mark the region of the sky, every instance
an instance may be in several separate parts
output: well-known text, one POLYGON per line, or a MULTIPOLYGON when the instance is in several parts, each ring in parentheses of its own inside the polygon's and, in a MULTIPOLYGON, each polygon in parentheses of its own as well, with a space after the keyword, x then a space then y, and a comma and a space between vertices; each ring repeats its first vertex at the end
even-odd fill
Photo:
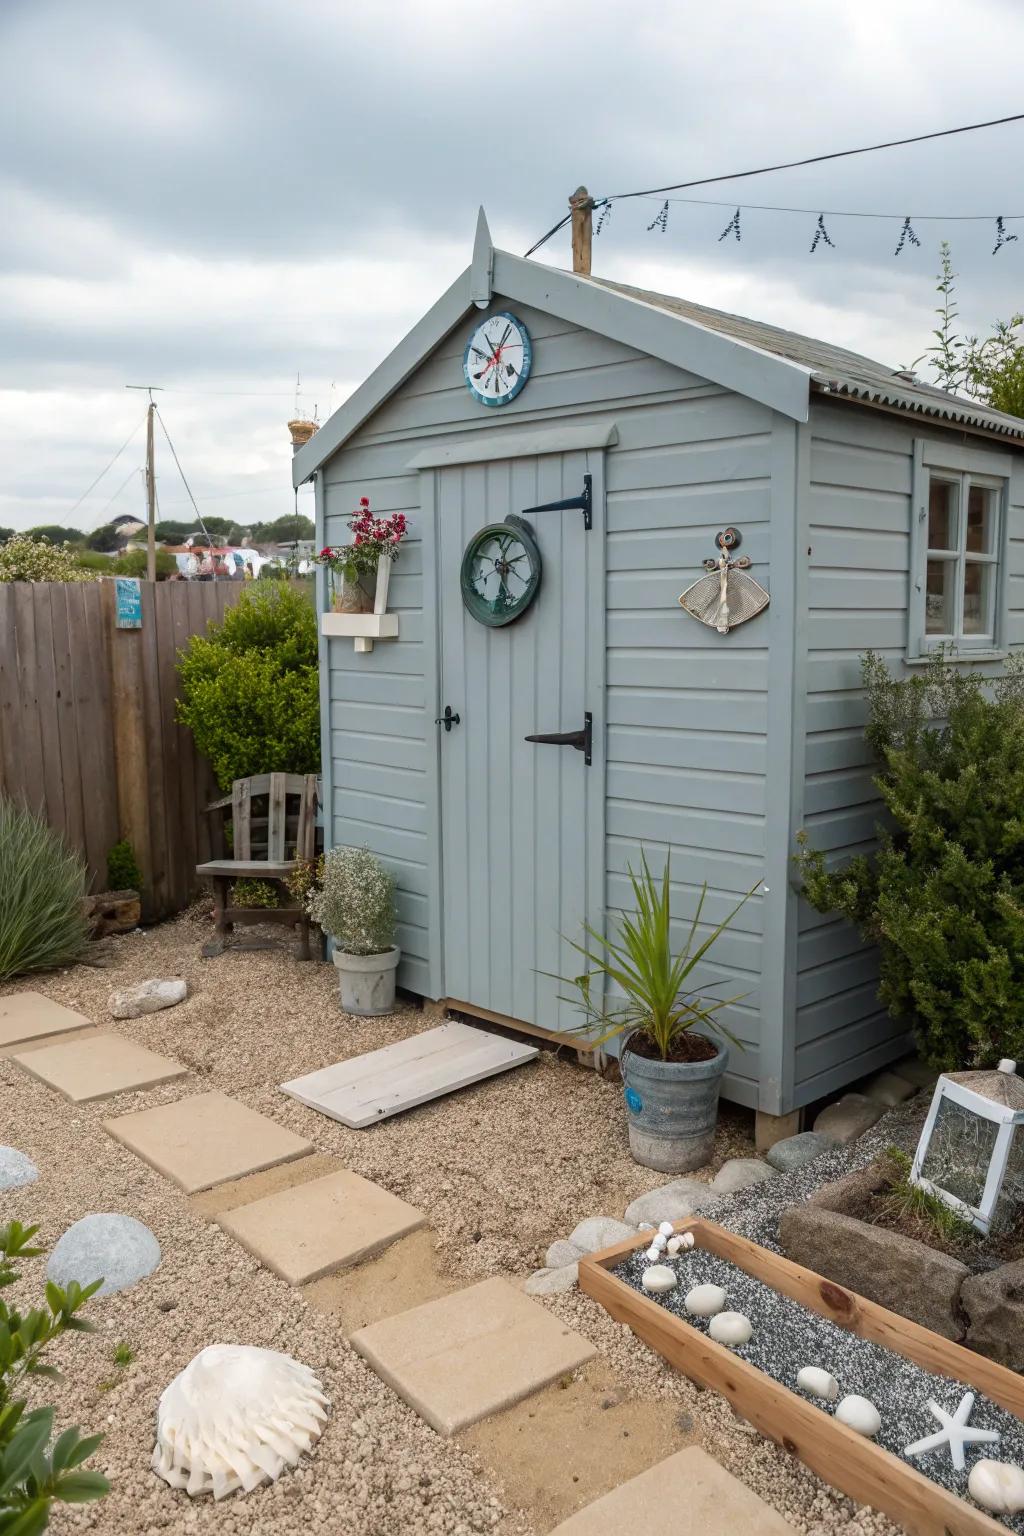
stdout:
MULTIPOLYGON (((333 412, 469 262, 477 207, 484 204, 496 245, 520 255, 561 216, 580 182, 598 198, 1023 112, 1024 4, 1010 0, 718 0, 715 6, 688 1, 522 0, 501 7, 456 0, 0 0, 0 527, 66 523, 86 528, 143 508, 144 397, 126 384, 160 385, 159 410, 202 511, 253 523, 292 511, 288 418, 333 412)), ((979 332, 1024 304, 1024 123, 680 194, 722 205, 671 202, 666 229, 649 229, 663 198, 616 202, 594 246, 594 273, 785 325, 901 366, 916 361, 930 341, 940 240, 952 241, 963 329, 979 332), (809 252, 819 209, 887 213, 883 220, 825 216, 833 246, 809 252), (1018 240, 993 255, 995 215, 1021 215, 1018 240), (893 254, 907 213, 921 243, 893 254), (740 202, 742 239, 718 238, 740 202), (798 215, 755 210, 756 203, 812 210, 798 215)), ((158 428, 157 471, 161 515, 190 519, 188 497, 158 428)), ((567 229, 534 258, 570 266, 567 229)))

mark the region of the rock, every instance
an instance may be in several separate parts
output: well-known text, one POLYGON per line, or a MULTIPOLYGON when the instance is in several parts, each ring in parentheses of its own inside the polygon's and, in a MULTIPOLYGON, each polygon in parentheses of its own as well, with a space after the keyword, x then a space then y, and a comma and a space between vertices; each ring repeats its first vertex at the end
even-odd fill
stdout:
POLYGON ((875 1438, 881 1427, 881 1417, 875 1405, 868 1399, 852 1393, 842 1399, 835 1410, 835 1419, 867 1438, 875 1438))
POLYGON ((720 1313, 725 1308, 727 1297, 726 1291, 722 1287, 712 1284, 704 1284, 693 1288, 687 1293, 684 1299, 685 1310, 692 1315, 710 1317, 720 1313))
POLYGON ((887 1108, 898 1104, 913 1096, 917 1090, 914 1084, 894 1071, 882 1071, 875 1074, 860 1085, 859 1092, 887 1108))
POLYGON ((639 1226, 641 1221, 659 1223, 663 1220, 678 1221, 695 1214, 715 1198, 708 1184, 686 1177, 682 1177, 640 1196, 630 1204, 624 1213, 625 1221, 634 1227, 639 1226))
POLYGON ((785 1209, 780 1222, 780 1243, 785 1255, 828 1279, 930 1329, 948 1339, 959 1340, 963 1333, 958 1310, 959 1290, 969 1274, 968 1268, 949 1256, 895 1232, 869 1224, 813 1202, 785 1209))
POLYGON ((141 904, 139 892, 130 890, 104 892, 87 897, 85 903, 85 914, 90 927, 90 936, 96 940, 114 933, 126 933, 139 926, 141 919, 141 904))
POLYGON ((972 1466, 968 1480, 968 1491, 971 1497, 983 1507, 997 1514, 1015 1514, 1024 1509, 1024 1470, 1013 1464, 983 1458, 972 1466))
POLYGON ((187 983, 180 979, 165 980, 149 980, 131 988, 112 993, 109 1002, 110 1014, 117 1019, 135 1018, 171 1007, 183 1001, 187 995, 187 983))
POLYGON ((798 1389, 811 1395, 829 1401, 837 1401, 839 1394, 838 1382, 829 1372, 819 1367, 810 1366, 799 1369, 796 1378, 796 1384, 798 1389))
POLYGON ((0 1190, 21 1187, 34 1182, 38 1177, 38 1169, 29 1157, 16 1149, 8 1146, 0 1146, 0 1190))
POLYGON ((555 1269, 577 1263, 584 1254, 585 1250, 568 1240, 559 1240, 549 1245, 545 1258, 545 1266, 549 1269, 555 1269))
POLYGON ((202 946, 201 951, 202 958, 215 958, 224 954, 226 949, 226 941, 222 938, 215 938, 205 942, 202 946))
POLYGON ((578 1264, 574 1262, 557 1268, 543 1268, 536 1271, 525 1282, 524 1289, 527 1295, 542 1296, 558 1294, 571 1290, 578 1282, 578 1264))
POLYGON ((663 1294, 674 1288, 677 1283, 677 1276, 672 1268, 664 1264, 656 1263, 645 1269, 641 1277, 641 1284, 643 1289, 652 1294, 663 1294))
POLYGON ((823 1154, 836 1148, 841 1144, 834 1136, 818 1131, 798 1133, 775 1144, 766 1154, 766 1160, 779 1172, 790 1172, 804 1166, 823 1154))
POLYGON ((828 1106, 816 1118, 813 1129, 817 1132, 828 1134, 844 1144, 854 1141, 877 1122, 884 1112, 883 1106, 862 1094, 852 1093, 843 1096, 839 1101, 828 1106))
POLYGON ((931 1067, 916 1056, 910 1056, 894 1064, 893 1071, 899 1076, 914 1085, 918 1090, 925 1089, 932 1089, 937 1081, 939 1075, 935 1069, 931 1067))
POLYGON ((126 1214, 96 1213, 83 1217, 63 1234, 51 1252, 46 1269, 47 1278, 64 1287, 73 1279, 83 1286, 102 1278, 103 1282, 97 1294, 101 1296, 128 1288, 155 1270, 160 1263, 161 1251, 155 1235, 142 1223, 126 1214))
POLYGON ((568 1238, 568 1242, 584 1253, 598 1252, 608 1247, 636 1236, 635 1228, 617 1219, 605 1216, 595 1216, 580 1222, 568 1238))
POLYGON ((711 1318, 708 1331, 711 1338, 717 1342, 732 1348, 737 1348, 749 1342, 753 1331, 751 1322, 744 1314, 732 1311, 719 1313, 711 1318))
POLYGON ((1024 1371, 1024 1261, 1017 1261, 965 1279, 960 1292, 960 1302, 968 1318, 966 1343, 972 1348, 1014 1371, 1024 1371))
POLYGON ((743 1189, 765 1181, 773 1176, 773 1169, 759 1158, 733 1158, 724 1163, 712 1181, 710 1188, 715 1196, 733 1194, 743 1189))

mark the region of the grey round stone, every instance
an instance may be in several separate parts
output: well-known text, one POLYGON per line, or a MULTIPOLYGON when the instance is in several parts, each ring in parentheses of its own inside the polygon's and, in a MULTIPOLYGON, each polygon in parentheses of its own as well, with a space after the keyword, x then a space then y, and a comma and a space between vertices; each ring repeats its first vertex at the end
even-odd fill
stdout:
POLYGON ((12 1147, 0 1145, 0 1189, 16 1188, 30 1184, 38 1178, 38 1169, 28 1156, 12 1147))
POLYGON ((128 1288, 155 1270, 161 1259, 160 1246, 153 1233, 142 1223, 130 1216, 112 1213, 95 1213, 83 1217, 65 1232, 52 1250, 46 1272, 49 1279, 62 1286, 73 1280, 84 1286, 102 1277, 103 1282, 97 1294, 101 1296, 128 1288))
POLYGON ((767 1161, 779 1172, 789 1172, 803 1166, 840 1145, 837 1139, 829 1134, 817 1131, 810 1131, 797 1134, 774 1144, 766 1154, 767 1161))

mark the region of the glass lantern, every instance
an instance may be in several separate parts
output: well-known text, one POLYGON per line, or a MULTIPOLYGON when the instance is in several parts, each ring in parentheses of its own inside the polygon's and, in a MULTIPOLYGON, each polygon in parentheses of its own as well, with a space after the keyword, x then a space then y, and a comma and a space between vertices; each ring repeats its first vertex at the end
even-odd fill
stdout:
POLYGON ((983 1233, 1009 1228, 1016 1222, 1024 1195, 1024 1080, 1016 1075, 1016 1062, 1003 1059, 997 1069, 940 1075, 914 1158, 911 1175, 912 1182, 934 1194, 983 1233))

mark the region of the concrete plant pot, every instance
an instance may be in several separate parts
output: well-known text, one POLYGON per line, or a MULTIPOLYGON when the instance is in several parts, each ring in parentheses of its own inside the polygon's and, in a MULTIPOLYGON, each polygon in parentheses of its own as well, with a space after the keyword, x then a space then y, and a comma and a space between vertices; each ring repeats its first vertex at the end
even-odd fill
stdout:
POLYGON ((394 1011, 397 966, 401 955, 400 948, 395 947, 378 954, 356 955, 342 951, 335 946, 333 952, 333 961, 338 972, 340 1004, 342 1011, 359 1016, 373 1016, 389 1014, 394 1011))
POLYGON ((666 1062, 633 1054, 626 1039, 619 1059, 623 1079, 631 1155, 642 1165, 667 1173, 686 1172, 706 1165, 712 1153, 721 1080, 727 1066, 729 1053, 725 1043, 716 1041, 717 1055, 709 1060, 697 1062, 666 1062))

